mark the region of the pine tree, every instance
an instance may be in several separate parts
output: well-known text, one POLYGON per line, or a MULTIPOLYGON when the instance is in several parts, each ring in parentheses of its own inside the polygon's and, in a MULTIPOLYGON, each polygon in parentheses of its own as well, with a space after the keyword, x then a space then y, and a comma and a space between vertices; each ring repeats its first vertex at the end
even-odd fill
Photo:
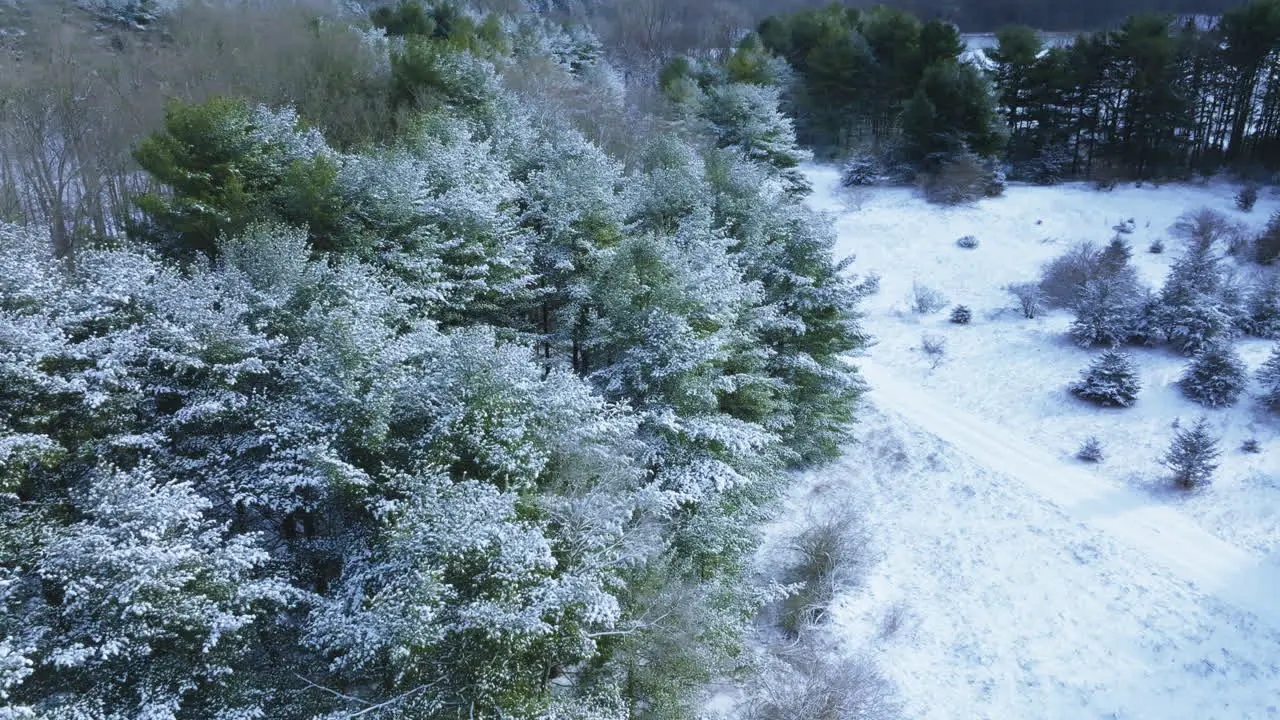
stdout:
POLYGON ((1231 309, 1223 300, 1222 293, 1225 283, 1219 260, 1210 246, 1195 243, 1174 265, 1161 291, 1155 320, 1165 338, 1184 354, 1193 355, 1217 340, 1230 338, 1234 331, 1233 314, 1231 309))
POLYGON ((1207 418, 1201 416, 1191 429, 1178 430, 1167 453, 1161 458, 1161 463, 1170 469, 1174 474, 1173 479, 1180 486, 1187 490, 1207 484, 1218 466, 1215 461, 1221 454, 1217 439, 1210 436, 1207 418))
POLYGON ((1273 410, 1280 411, 1280 343, 1273 348, 1269 357, 1259 369, 1257 373, 1257 378, 1262 388, 1261 401, 1273 410))
POLYGON ((1104 406, 1129 407, 1134 403, 1141 386, 1136 369, 1130 357, 1126 354, 1114 351, 1106 351, 1088 366, 1081 374, 1081 379, 1068 387, 1071 392, 1082 399, 1104 406))
POLYGON ((1248 294, 1240 324, 1247 333, 1254 336, 1269 339, 1280 339, 1280 274, 1273 274, 1259 282, 1248 294))
POLYGON ((1186 396, 1207 407, 1218 407, 1229 406, 1235 403, 1247 382, 1247 368, 1229 343, 1215 343, 1205 348, 1194 357, 1179 382, 1180 387, 1186 396))
POLYGON ((1078 294, 1075 304, 1076 317, 1068 331, 1071 338, 1083 348, 1098 345, 1114 347, 1128 341, 1132 334, 1138 309, 1138 296, 1129 280, 1108 276, 1087 281, 1078 294))

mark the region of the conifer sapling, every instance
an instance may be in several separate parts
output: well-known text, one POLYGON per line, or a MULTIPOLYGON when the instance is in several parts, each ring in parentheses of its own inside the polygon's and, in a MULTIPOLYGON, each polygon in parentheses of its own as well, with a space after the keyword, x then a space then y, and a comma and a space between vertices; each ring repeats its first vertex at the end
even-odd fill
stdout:
POLYGON ((1179 429, 1168 451, 1160 462, 1172 471, 1174 480, 1180 487, 1191 489, 1208 483, 1218 466, 1215 461, 1221 454, 1217 439, 1210 435, 1207 418, 1201 417, 1191 429, 1179 429))
POLYGON ((1134 403, 1141 387, 1136 368, 1128 355, 1117 351, 1107 351, 1100 356, 1085 370, 1081 373, 1081 379, 1069 386, 1069 391, 1082 399, 1104 406, 1129 407, 1134 403))

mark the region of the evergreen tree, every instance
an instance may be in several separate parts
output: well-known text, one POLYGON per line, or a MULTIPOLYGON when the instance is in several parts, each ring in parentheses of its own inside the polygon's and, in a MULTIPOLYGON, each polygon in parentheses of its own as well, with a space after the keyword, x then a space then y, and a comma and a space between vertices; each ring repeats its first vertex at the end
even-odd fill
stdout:
POLYGON ((1190 489, 1208 484, 1218 466, 1215 461, 1221 454, 1217 439, 1210 436, 1207 418, 1201 416, 1192 428, 1177 431, 1168 451, 1160 461, 1174 473, 1174 481, 1183 488, 1190 489))
POLYGON ((1280 275, 1273 274, 1261 280, 1252 289, 1245 304, 1241 325, 1244 331, 1253 336, 1269 339, 1280 339, 1280 275))
POLYGON ((1138 308, 1137 301, 1139 297, 1128 282, 1114 277, 1105 277, 1085 282, 1074 305, 1076 317, 1068 331, 1071 339, 1083 348, 1098 345, 1114 347, 1128 341, 1132 337, 1138 308))
POLYGON ((1214 343, 1201 350, 1192 360, 1179 382, 1180 387, 1186 396, 1207 407, 1222 407, 1234 404, 1247 383, 1247 368, 1229 343, 1214 343))
POLYGON ((1261 401, 1272 410, 1280 411, 1280 345, 1273 347, 1270 355, 1257 372, 1257 377, 1262 389, 1261 401))
POLYGON ((1220 295, 1225 285, 1219 259, 1208 246, 1194 245, 1174 265, 1160 294, 1156 322, 1165 338, 1184 354, 1193 355, 1217 340, 1230 338, 1234 330, 1232 314, 1220 295))
POLYGON ((1071 392, 1082 399, 1104 406, 1129 407, 1135 402, 1141 385, 1137 370, 1130 357, 1126 354, 1114 351, 1107 351, 1094 360, 1087 369, 1081 373, 1081 379, 1068 387, 1071 392))

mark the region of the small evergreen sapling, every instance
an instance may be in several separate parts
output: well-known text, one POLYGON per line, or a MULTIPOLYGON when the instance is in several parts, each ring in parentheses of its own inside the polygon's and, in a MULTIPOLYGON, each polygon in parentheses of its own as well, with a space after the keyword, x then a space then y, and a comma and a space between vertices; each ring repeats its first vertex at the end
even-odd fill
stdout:
POLYGON ((952 311, 950 315, 950 323, 965 325, 970 323, 972 318, 972 312, 966 305, 957 305, 952 311))
POLYGON ((1107 351, 1097 358, 1081 375, 1081 379, 1069 387, 1070 392, 1084 400, 1108 407, 1129 407, 1134 403, 1141 386, 1135 367, 1129 355, 1115 351, 1107 351))
POLYGON ((1255 438, 1248 438, 1242 442, 1241 451, 1248 454, 1256 454, 1261 452, 1260 442, 1255 438))
POLYGON ((1274 411, 1280 412, 1280 343, 1272 349, 1270 356, 1259 369, 1257 373, 1257 378, 1262 388, 1262 394, 1260 398, 1261 402, 1274 411))
POLYGON ((1077 458, 1085 462, 1094 463, 1100 463, 1104 458, 1104 451, 1101 443, 1096 436, 1089 436, 1082 444, 1077 453, 1077 458))
POLYGON ((1230 406, 1236 402, 1247 381, 1247 368, 1230 344, 1217 342, 1207 347, 1194 357, 1178 384, 1186 396, 1200 404, 1212 408, 1230 406))
POLYGON ((1160 462, 1172 471, 1174 481, 1182 488, 1191 489, 1208 483, 1218 466, 1215 461, 1221 454, 1217 439, 1210 435, 1207 418, 1201 417, 1192 428, 1178 430, 1168 451, 1160 462))

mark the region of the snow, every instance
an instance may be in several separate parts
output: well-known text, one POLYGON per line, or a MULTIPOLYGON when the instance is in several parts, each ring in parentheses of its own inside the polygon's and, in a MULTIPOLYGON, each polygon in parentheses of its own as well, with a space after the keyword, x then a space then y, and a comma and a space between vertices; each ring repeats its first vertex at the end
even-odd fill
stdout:
MULTIPOLYGON (((807 478, 793 504, 836 491, 864 502, 885 556, 863 588, 849 591, 839 604, 832 632, 851 652, 876 647, 884 669, 898 681, 910 718, 1280 718, 1280 421, 1248 397, 1232 408, 1206 410, 1186 399, 1175 385, 1188 360, 1164 349, 1133 349, 1144 385, 1132 409, 1101 409, 1073 398, 1066 388, 1100 351, 1077 348, 1064 335, 1072 316, 1063 310, 1025 321, 1002 286, 1037 278, 1039 266, 1082 239, 1105 245, 1122 219, 1135 218, 1134 262, 1143 280, 1157 287, 1183 247, 1167 230, 1186 211, 1209 206, 1242 223, 1260 227, 1280 202, 1266 195, 1250 215, 1235 211, 1230 184, 1123 187, 1106 193, 1078 184, 1050 188, 1011 186, 1005 196, 955 208, 928 205, 908 189, 843 189, 833 167, 808 167, 815 207, 836 213, 840 252, 857 255, 856 270, 881 274, 881 292, 867 301, 865 325, 879 343, 858 360, 872 386, 870 414, 841 463, 807 478), (1189 423, 1203 413, 1222 440, 1223 458, 1213 486, 1190 494, 1171 491, 1159 461, 1173 435, 1172 422, 1189 423), (925 317, 910 314, 908 296, 915 281, 936 289, 975 312, 970 326, 952 325, 945 310, 925 317), (877 637, 884 612, 896 603, 907 606, 907 628, 887 639, 877 637), (948 358, 935 370, 919 349, 922 332, 946 338, 948 358), (1090 434, 1102 440, 1107 459, 1095 468, 1074 459, 1075 450, 1090 434), (972 233, 982 243, 974 250, 958 249, 954 240, 972 233), (1257 437, 1262 453, 1242 454, 1241 441, 1257 437), (1145 252, 1155 238, 1166 239, 1163 255, 1145 252)), ((1266 358, 1271 342, 1241 339, 1236 345, 1252 373, 1266 358)))

